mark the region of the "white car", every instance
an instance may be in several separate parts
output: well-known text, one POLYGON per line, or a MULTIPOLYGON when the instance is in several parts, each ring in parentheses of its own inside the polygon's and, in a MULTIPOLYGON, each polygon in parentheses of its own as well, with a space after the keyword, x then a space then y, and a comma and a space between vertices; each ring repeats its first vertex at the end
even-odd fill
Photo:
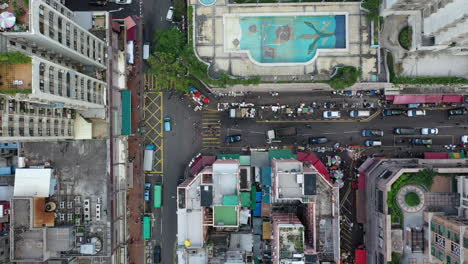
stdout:
POLYGON ((341 117, 341 113, 338 111, 324 111, 323 113, 323 117, 327 119, 336 119, 341 117))
POLYGON ((421 128, 421 132, 420 130, 421 135, 437 135, 439 132, 437 128, 421 128))
POLYGON ((468 135, 465 135, 461 137, 461 143, 464 144, 468 144, 468 135))
POLYGON ((116 4, 131 4, 132 2, 132 0, 115 0, 116 4))
POLYGON ((416 116, 424 116, 426 115, 426 111, 424 110, 408 110, 407 112, 407 116, 411 117, 416 116))

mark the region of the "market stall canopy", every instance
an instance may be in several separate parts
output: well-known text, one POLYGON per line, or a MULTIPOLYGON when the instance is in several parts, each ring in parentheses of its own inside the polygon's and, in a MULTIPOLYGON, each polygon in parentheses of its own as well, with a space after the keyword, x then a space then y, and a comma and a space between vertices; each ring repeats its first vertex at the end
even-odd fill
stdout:
POLYGON ((13 27, 14 26, 16 22, 16 18, 13 13, 5 11, 0 14, 0 28, 4 29, 8 29, 13 27))

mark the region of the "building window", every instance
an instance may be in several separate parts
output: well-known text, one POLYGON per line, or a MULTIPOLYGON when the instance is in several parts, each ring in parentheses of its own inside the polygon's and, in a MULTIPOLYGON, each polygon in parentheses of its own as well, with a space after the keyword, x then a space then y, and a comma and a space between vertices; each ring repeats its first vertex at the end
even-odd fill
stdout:
POLYGON ((463 240, 463 244, 464 248, 468 249, 468 237, 464 237, 463 240))
POLYGON ((451 257, 447 255, 446 259, 446 263, 449 264, 451 264, 451 257))
POLYGON ((434 232, 436 228, 436 224, 435 223, 431 221, 431 223, 430 227, 431 231, 433 231, 434 232))
POLYGON ((431 247, 431 254, 432 256, 436 256, 435 249, 435 247, 431 247))
POLYGON ((451 231, 447 229, 446 232, 446 238, 450 239, 451 241, 451 231))
POLYGON ((460 237, 458 233, 454 233, 454 239, 453 240, 457 243, 459 244, 460 242, 460 237))
POLYGON ((442 261, 444 260, 444 256, 443 251, 439 251, 439 254, 438 259, 442 261))
POLYGON ((443 235, 444 231, 444 227, 440 225, 438 227, 438 234, 443 235))
POLYGON ((10 45, 15 46, 16 46, 16 42, 12 41, 9 41, 10 45))

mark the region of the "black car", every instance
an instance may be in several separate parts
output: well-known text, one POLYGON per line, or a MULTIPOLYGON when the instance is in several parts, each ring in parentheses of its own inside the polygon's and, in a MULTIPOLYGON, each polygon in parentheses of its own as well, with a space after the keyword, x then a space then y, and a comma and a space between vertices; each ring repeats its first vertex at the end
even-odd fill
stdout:
POLYGON ((404 113, 403 110, 397 109, 385 109, 384 111, 383 109, 383 113, 382 111, 383 116, 389 116, 402 115, 404 113))
POLYGON ((108 0, 89 0, 88 4, 90 5, 101 6, 106 6, 108 4, 108 0))
POLYGON ((161 247, 158 245, 154 247, 154 258, 153 263, 155 263, 156 264, 161 262, 161 247))
POLYGON ((467 109, 462 107, 463 108, 460 108, 452 109, 448 111, 449 115, 464 115, 468 113, 468 110, 467 109))
POLYGON ((361 131, 361 135, 365 137, 369 137, 374 136, 383 137, 384 133, 383 130, 377 129, 365 129, 361 131))
POLYGON ((231 136, 227 136, 225 139, 225 142, 229 144, 229 143, 233 143, 241 141, 241 135, 229 135, 231 136))
POLYGON ((432 139, 428 138, 413 138, 415 139, 410 139, 410 142, 415 145, 432 145, 432 139))
POLYGON ((398 135, 414 135, 419 133, 420 132, 416 129, 412 128, 394 128, 394 133, 398 135))
POLYGON ((318 144, 327 143, 328 141, 329 140, 325 137, 310 137, 309 140, 309 144, 318 144))

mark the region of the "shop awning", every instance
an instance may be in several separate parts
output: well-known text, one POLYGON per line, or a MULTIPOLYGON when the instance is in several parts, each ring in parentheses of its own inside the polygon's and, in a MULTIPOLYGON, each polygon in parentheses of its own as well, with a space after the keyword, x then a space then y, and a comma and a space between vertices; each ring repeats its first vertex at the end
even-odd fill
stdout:
POLYGON ((449 157, 449 153, 443 152, 425 152, 424 155, 424 159, 448 159, 449 157))
POLYGON ((132 126, 131 113, 131 91, 129 90, 122 90, 121 93, 122 113, 122 119, 121 134, 124 135, 131 135, 132 126))
POLYGON ((355 258, 356 262, 354 263, 365 264, 366 264, 366 250, 362 249, 356 249, 355 252, 355 258))

